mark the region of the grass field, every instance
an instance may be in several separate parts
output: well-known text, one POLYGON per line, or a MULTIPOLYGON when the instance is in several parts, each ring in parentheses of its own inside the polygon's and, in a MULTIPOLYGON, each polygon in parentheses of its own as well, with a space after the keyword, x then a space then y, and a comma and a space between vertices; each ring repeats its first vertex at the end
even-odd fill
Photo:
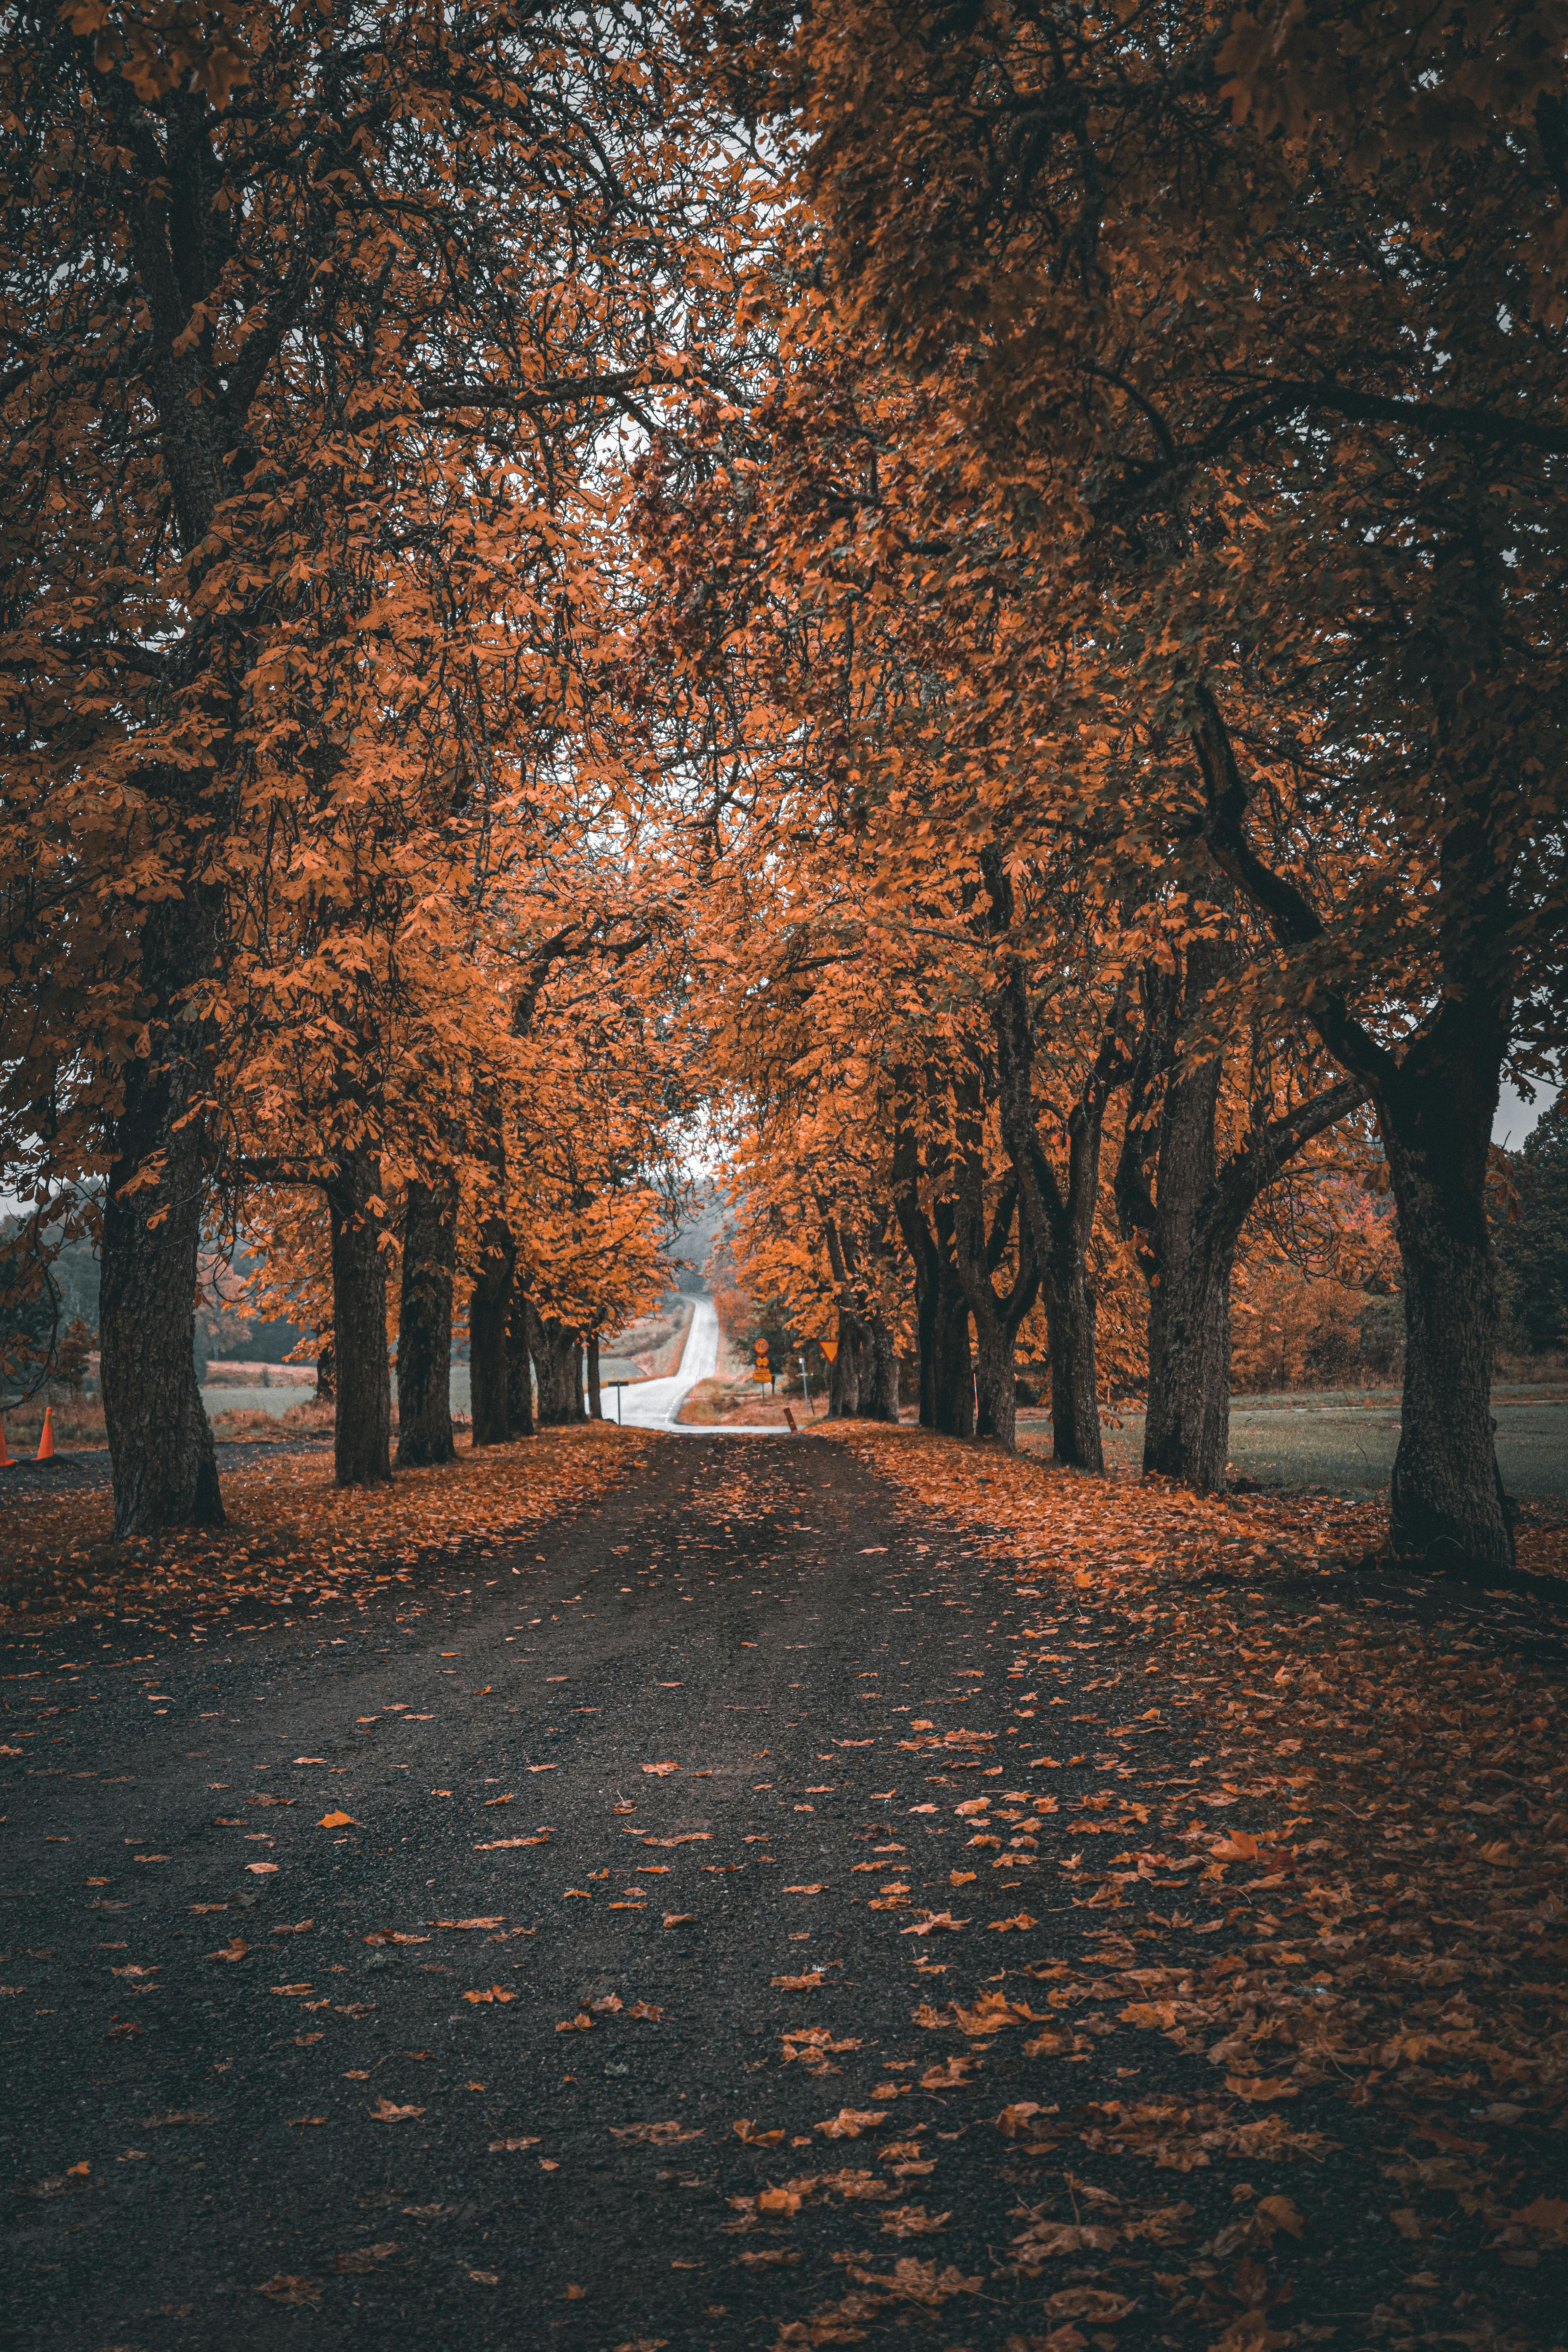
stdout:
MULTIPOLYGON (((1394 1387, 1237 1396, 1232 1400, 1230 1459, 1237 1471, 1268 1487, 1310 1487, 1357 1496, 1385 1489, 1400 1433, 1400 1392, 1394 1387)), ((1568 1387, 1500 1382, 1492 1391, 1500 1467, 1509 1491, 1522 1499, 1568 1496, 1568 1387)), ((1137 1476, 1141 1468, 1145 1418, 1141 1411, 1107 1411, 1104 1421, 1107 1465, 1116 1475, 1137 1476)), ((1042 1410, 1021 1410, 1017 1418, 1020 1451, 1049 1454, 1049 1415, 1042 1410)))

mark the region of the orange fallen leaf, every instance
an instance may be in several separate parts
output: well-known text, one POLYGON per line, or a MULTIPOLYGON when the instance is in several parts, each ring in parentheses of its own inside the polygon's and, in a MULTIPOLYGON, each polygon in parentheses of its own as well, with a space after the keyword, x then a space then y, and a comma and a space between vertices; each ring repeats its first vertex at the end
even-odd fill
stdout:
POLYGON ((829 2138, 857 2138, 863 2131, 874 2128, 886 2119, 887 2110, 855 2110, 842 2107, 837 2116, 816 2123, 815 2129, 829 2138))
POLYGON ((679 1770, 679 1767, 676 1762, 666 1761, 642 1765, 641 1769, 645 1774, 659 1777, 664 1777, 679 1770))
POLYGON ((335 1828, 361 1825, 343 1811, 334 1810, 322 1817, 317 1825, 335 1828))
POLYGON ((423 2105, 398 2105, 383 2097, 368 2111, 374 2118, 389 2124, 421 2117, 426 2110, 423 2105))

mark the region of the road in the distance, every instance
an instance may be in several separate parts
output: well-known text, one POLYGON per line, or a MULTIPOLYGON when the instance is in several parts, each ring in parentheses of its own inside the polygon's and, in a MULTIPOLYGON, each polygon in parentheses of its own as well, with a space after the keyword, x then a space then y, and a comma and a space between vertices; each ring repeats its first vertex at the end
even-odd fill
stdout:
POLYGON ((611 1402, 606 1411, 627 1425, 669 1431, 675 1424, 675 1417, 690 1391, 701 1381, 715 1376, 718 1362, 719 1329, 715 1303, 709 1297, 693 1300, 693 1311, 679 1369, 673 1376, 628 1383, 620 1392, 619 1412, 611 1402))

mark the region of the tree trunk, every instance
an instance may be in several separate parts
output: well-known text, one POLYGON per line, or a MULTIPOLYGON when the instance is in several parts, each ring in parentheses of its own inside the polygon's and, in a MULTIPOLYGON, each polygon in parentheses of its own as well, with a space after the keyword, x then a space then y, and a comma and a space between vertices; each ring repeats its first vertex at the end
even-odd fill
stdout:
POLYGON ((515 1271, 507 1337, 508 1417, 513 1436, 531 1437, 536 1434, 531 1360, 534 1327, 537 1321, 529 1297, 517 1280, 515 1271))
POLYGON ((975 1391, 969 1337, 970 1309, 963 1288, 944 1265, 939 1284, 932 1343, 932 1425, 939 1433, 969 1439, 974 1432, 975 1391))
POLYGON ((1228 1455, 1231 1344, 1230 1300, 1234 1247, 1211 1246, 1206 1239, 1197 1242, 1187 1257, 1171 1256, 1150 1297, 1148 1401, 1142 1466, 1145 1473, 1167 1475, 1205 1492, 1224 1491, 1228 1455))
POLYGON ((400 1469, 448 1462, 455 1458, 449 1396, 453 1291, 456 1259, 457 1187, 445 1177, 434 1185, 411 1181, 406 1196, 396 1367, 399 1424, 395 1463, 400 1469))
POLYGON ((109 1176, 104 1207, 100 1320, 102 1395, 111 1465, 115 1538, 123 1540, 177 1527, 222 1525, 224 1517, 212 1433, 200 1395, 194 1361, 195 1304, 204 1198, 201 1120, 177 1126, 190 1085, 183 1066, 132 1060, 126 1068, 124 1107, 115 1130, 116 1157, 109 1176), (162 1160, 158 1181, 124 1197, 122 1189, 154 1158, 162 1160))
POLYGON ((574 1406, 573 1420, 578 1423, 585 1423, 588 1417, 585 1387, 584 1349, 580 1337, 573 1333, 571 1342, 571 1359, 574 1406))
MULTIPOLYGON (((1097 1209, 1103 1122, 1110 1092, 1131 1074, 1131 1063, 1114 1027, 1108 1031, 1067 1121, 1068 1171, 1063 1186, 1040 1141, 1033 1088, 1034 1045, 1027 987, 1021 964, 1015 959, 993 1009, 1001 1082, 999 1092, 1003 1139, 1015 1171, 1045 1291, 1049 1343, 1054 1459, 1062 1464, 1098 1473, 1104 1469, 1097 1391, 1096 1306, 1088 1260, 1097 1209)), ((992 886, 999 908, 1011 908, 1010 887, 1001 876, 992 886)))
POLYGON ((579 1412, 580 1382, 577 1372, 577 1348, 574 1335, 552 1318, 537 1318, 536 1359, 539 1384, 538 1420, 541 1427, 561 1425, 576 1421, 579 1412))
POLYGON ((1378 1108, 1397 1210, 1405 1283, 1406 1340, 1401 1434, 1391 1482, 1391 1539, 1397 1551, 1423 1555, 1433 1568, 1484 1580, 1514 1565, 1513 1514, 1497 1466, 1490 1400, 1497 1320, 1496 1274, 1485 1209, 1485 1169, 1497 1098, 1500 1045, 1490 1061, 1480 1052, 1460 1066, 1444 1056, 1414 1055, 1382 1093, 1378 1108))
MULTIPOLYGON (((1391 1539, 1395 1548, 1483 1582, 1514 1565, 1512 1515, 1497 1465, 1489 1402, 1498 1300, 1484 1196, 1490 1132, 1517 1003, 1511 910, 1489 813, 1495 804, 1489 730, 1468 780, 1452 737, 1436 782, 1458 822, 1443 830, 1437 896, 1426 919, 1442 975, 1436 1014, 1399 1056, 1361 1022, 1338 990, 1318 984, 1305 1011, 1329 1052, 1365 1087, 1376 1108, 1398 1213, 1405 1279, 1406 1347, 1401 1437, 1391 1482, 1391 1539)), ((1246 834, 1249 793, 1220 709, 1205 688, 1194 740, 1210 803, 1205 835, 1222 866, 1268 916, 1278 939, 1289 945, 1314 943, 1324 936, 1323 919, 1293 879, 1267 866, 1246 834)), ((1442 666, 1437 666, 1441 736, 1458 718, 1442 666)))
POLYGON ((1066 1263, 1057 1262, 1047 1300, 1054 1459, 1060 1464, 1096 1473, 1103 1472, 1104 1462, 1097 1390, 1097 1306, 1085 1265, 1068 1253, 1066 1263))
POLYGON ((508 1334, 516 1253, 510 1229, 505 1218, 494 1213, 482 1220, 479 1234, 479 1257, 469 1308, 471 1405, 474 1447, 507 1442, 510 1437, 508 1334))
POLYGON ((936 1426, 936 1338, 940 1286, 929 1275, 922 1261, 916 1260, 916 1282, 917 1354, 919 1371, 918 1425, 933 1431, 936 1426))
POLYGON ((333 1290, 333 1328, 337 1384, 334 1446, 336 1484, 345 1487, 390 1480, 390 1382, 387 1344, 385 1262, 379 1245, 380 1223, 370 1204, 379 1189, 379 1163, 371 1154, 346 1154, 336 1176, 324 1189, 328 1204, 333 1290))
POLYGON ((1008 1331, 1001 1318, 976 1318, 975 1381, 977 1394, 976 1435, 994 1441, 1009 1453, 1016 1452, 1016 1331, 1008 1331))
MULTIPOLYGON (((1230 1281, 1235 1248, 1213 1248, 1203 1213, 1215 1185, 1216 1168, 1215 1124, 1223 1066, 1219 1055, 1168 1078, 1160 1122, 1148 1333, 1148 1393, 1142 1468, 1210 1491, 1223 1488, 1228 1444, 1230 1374, 1230 1281)), ((1188 998, 1197 1000, 1212 976, 1197 945, 1187 951, 1188 998)))
POLYGON ((1029 1228, 1020 1211, 1016 1179, 1004 1186, 993 1207, 987 1232, 985 1171, 978 1120, 973 1122, 963 1162, 960 1196, 952 1222, 952 1259, 974 1322, 976 1433, 1016 1452, 1016 1349, 1017 1333, 1038 1291, 1037 1262, 1029 1228), (1007 1254, 1016 1216, 1018 1227, 1017 1265, 1005 1292, 998 1297, 994 1278, 1007 1254))
POLYGON ((588 1410, 590 1418, 600 1421, 604 1420, 600 1377, 600 1335, 595 1328, 589 1336, 587 1346, 588 1410))
POLYGON ((867 1418, 897 1424, 900 1419, 900 1364, 894 1335, 889 1323, 879 1315, 869 1319, 869 1374, 861 1407, 867 1418))
POLYGON ((335 1360, 333 1346, 330 1336, 323 1338, 319 1334, 315 1400, 318 1404, 335 1402, 335 1360))
POLYGON ((862 1331, 856 1318, 840 1310, 837 1320, 837 1343, 836 1354, 829 1366, 828 1418, 858 1418, 860 1409, 862 1331))

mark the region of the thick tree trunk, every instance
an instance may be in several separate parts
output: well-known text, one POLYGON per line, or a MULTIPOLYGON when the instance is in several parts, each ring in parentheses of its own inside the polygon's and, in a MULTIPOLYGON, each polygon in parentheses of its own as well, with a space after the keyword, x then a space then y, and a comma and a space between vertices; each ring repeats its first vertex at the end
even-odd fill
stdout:
POLYGON ((1230 1292, 1234 1249, 1197 1244, 1189 1256, 1166 1260, 1171 1268, 1152 1293, 1149 1323, 1149 1378, 1143 1471, 1173 1477, 1203 1491, 1224 1491, 1228 1455, 1231 1345, 1230 1292))
POLYGON ((1485 1175, 1502 1045, 1490 1039, 1491 1055, 1479 1050, 1463 1060, 1434 1054, 1413 1057, 1381 1092, 1378 1108, 1397 1210, 1405 1285, 1406 1346, 1401 1433, 1391 1482, 1391 1540, 1400 1552, 1423 1555, 1431 1566, 1480 1580, 1513 1567, 1512 1514, 1497 1466, 1490 1402, 1497 1318, 1496 1274, 1485 1209, 1485 1175))
POLYGON ((224 1518, 212 1433, 201 1400, 194 1362, 195 1303, 204 1197, 201 1120, 177 1126, 188 1088, 183 1071, 133 1060, 126 1069, 124 1108, 116 1128, 116 1157, 108 1180, 104 1211, 100 1320, 102 1393, 111 1465, 116 1538, 150 1536, 170 1527, 222 1525, 224 1518), (123 1197, 123 1189, 155 1155, 162 1160, 158 1181, 123 1197))
MULTIPOLYGON (((1223 1071, 1218 1055, 1168 1080, 1162 1113, 1157 1163, 1157 1201, 1151 1243, 1153 1262, 1148 1334, 1148 1395, 1142 1468, 1209 1490, 1223 1488, 1227 1454, 1230 1381, 1230 1283, 1235 1244, 1215 1246, 1203 1212, 1212 1197, 1216 1171, 1215 1121, 1223 1071)), ((1188 992, 1196 1001, 1211 979, 1194 947, 1187 957, 1188 992)))
MULTIPOLYGON (((1489 719, 1478 740, 1453 691, 1453 673, 1434 663, 1438 739, 1446 752, 1434 782, 1452 822, 1442 830, 1437 893, 1426 921, 1441 976, 1437 1013, 1397 1059, 1334 988, 1317 985, 1306 1014, 1341 1066, 1364 1087, 1376 1107, 1396 1203, 1405 1276, 1406 1349, 1402 1427, 1391 1486, 1391 1538, 1395 1548, 1481 1581, 1511 1569, 1515 1558, 1510 1510, 1496 1462, 1489 1399, 1496 1321, 1496 1286, 1486 1217, 1486 1165, 1518 989, 1508 877, 1493 826, 1495 742, 1489 719)), ((1223 867, 1268 916, 1279 940, 1292 945, 1322 939, 1325 924, 1295 881, 1266 866, 1246 833, 1249 792, 1220 709, 1205 688, 1193 740, 1208 793, 1205 837, 1223 867)), ((1487 578, 1458 535, 1473 588, 1487 578)), ((1476 615, 1479 642, 1496 616, 1485 608, 1476 615)))
POLYGON ((406 1194, 396 1368, 398 1407, 397 1468, 425 1466, 455 1459, 449 1396, 453 1291, 456 1259, 457 1189, 447 1178, 433 1185, 411 1181, 406 1194))
POLYGON ((508 1402, 509 1423, 513 1437, 531 1437, 536 1434, 531 1359, 535 1318, 531 1302, 513 1274, 514 1277, 507 1339, 508 1402))
POLYGON ((469 1308, 471 1406, 474 1446, 506 1443, 510 1437, 508 1334, 516 1253, 511 1232, 504 1217, 494 1213, 482 1220, 479 1234, 479 1257, 469 1308))
POLYGON ((333 1346, 330 1337, 323 1339, 319 1335, 315 1399, 317 1404, 335 1402, 335 1359, 333 1346))
POLYGON ((334 1448, 336 1483, 342 1487, 379 1483, 390 1479, 390 1382, 386 1330, 385 1260, 379 1246, 380 1223, 369 1205, 379 1190, 379 1163, 368 1154, 346 1155, 335 1178, 324 1188, 328 1203, 333 1294, 333 1324, 337 1384, 334 1448))
POLYGON ((1016 1452, 1016 1332, 1008 1332, 1000 1318, 976 1318, 975 1379, 978 1403, 976 1434, 982 1439, 992 1439, 1008 1452, 1016 1452))
POLYGON ((852 1418, 859 1416, 864 1333, 858 1320, 841 1310, 838 1316, 837 1352, 829 1367, 829 1393, 828 1411, 830 1418, 852 1418))
POLYGON ((552 1318, 538 1318, 535 1357, 539 1381, 538 1420, 541 1426, 555 1426, 575 1422, 580 1414, 581 1390, 576 1336, 552 1318))
POLYGON ((1054 1459, 1060 1464, 1096 1473, 1103 1471, 1104 1462, 1097 1390, 1097 1305, 1084 1263, 1069 1254, 1065 1264, 1058 1263, 1047 1300, 1054 1459))
POLYGON ((895 1423, 900 1420, 900 1365, 893 1331, 884 1318, 877 1315, 869 1319, 869 1372, 861 1408, 867 1418, 895 1423))
POLYGON ((939 1433, 967 1439, 974 1433, 975 1386, 971 1357, 969 1303, 958 1281, 944 1268, 938 1290, 932 1345, 932 1425, 939 1433))
POLYGON ((596 1329, 590 1333, 587 1345, 588 1413, 590 1418, 602 1421, 605 1417, 603 1410, 600 1374, 600 1335, 596 1329))

